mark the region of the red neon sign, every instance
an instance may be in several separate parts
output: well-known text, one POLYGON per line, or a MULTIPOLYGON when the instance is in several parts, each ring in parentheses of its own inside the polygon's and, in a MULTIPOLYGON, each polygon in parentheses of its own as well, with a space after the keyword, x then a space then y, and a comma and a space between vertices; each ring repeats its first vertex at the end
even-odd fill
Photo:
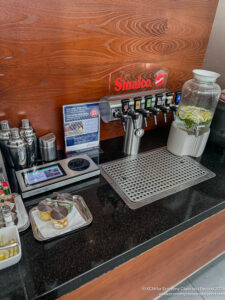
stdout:
POLYGON ((149 63, 135 63, 117 69, 109 74, 109 94, 112 95, 120 94, 130 92, 151 90, 161 88, 165 88, 167 80, 168 74, 166 69, 157 64, 149 63))
POLYGON ((131 81, 125 81, 120 77, 116 78, 115 83, 115 88, 114 86, 115 91, 119 92, 120 91, 130 90, 134 90, 142 88, 148 88, 152 86, 151 80, 149 79, 145 80, 144 78, 143 80, 141 76, 138 76, 138 80, 136 82, 135 80, 131 81))
POLYGON ((155 81, 155 85, 158 87, 162 85, 164 81, 164 75, 160 73, 156 76, 155 81))

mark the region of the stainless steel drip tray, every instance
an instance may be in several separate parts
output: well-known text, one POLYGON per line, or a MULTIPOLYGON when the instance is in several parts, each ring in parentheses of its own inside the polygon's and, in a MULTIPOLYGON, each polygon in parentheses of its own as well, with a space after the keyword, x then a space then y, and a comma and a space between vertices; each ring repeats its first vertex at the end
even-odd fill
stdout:
POLYGON ((215 174, 191 158, 186 156, 184 157, 175 156, 169 152, 164 147, 159 149, 138 154, 137 156, 132 156, 124 158, 107 163, 101 165, 101 172, 104 177, 131 209, 135 209, 165 197, 209 179, 215 176, 215 174))

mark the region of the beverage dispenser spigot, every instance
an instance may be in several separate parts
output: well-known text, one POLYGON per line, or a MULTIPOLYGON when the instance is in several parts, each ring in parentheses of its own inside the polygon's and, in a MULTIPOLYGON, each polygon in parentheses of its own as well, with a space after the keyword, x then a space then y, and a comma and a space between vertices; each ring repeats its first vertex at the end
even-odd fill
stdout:
POLYGON ((137 128, 137 121, 139 117, 139 113, 137 108, 136 107, 136 103, 134 100, 134 109, 131 109, 131 107, 128 111, 128 116, 130 116, 133 122, 133 125, 135 131, 137 128))
POLYGON ((115 110, 114 109, 113 116, 114 118, 119 119, 120 119, 122 127, 124 132, 126 132, 126 125, 127 119, 129 108, 129 104, 130 100, 128 99, 122 99, 121 102, 121 109, 119 108, 115 110))
POLYGON ((158 115, 160 111, 158 107, 157 109, 155 106, 155 97, 152 96, 152 95, 149 95, 145 96, 145 109, 149 111, 149 112, 153 114, 153 117, 155 126, 157 126, 157 115, 158 115))
MULTIPOLYGON (((152 92, 147 94, 146 90, 140 94, 136 93, 124 95, 106 96, 101 98, 99 106, 101 115, 103 122, 108 123, 114 121, 120 120, 125 133, 123 149, 123 152, 128 155, 134 155, 138 154, 141 139, 144 134, 144 130, 143 127, 148 127, 148 118, 152 113, 154 120, 154 124, 157 125, 157 115, 161 112, 160 108, 156 106, 156 97, 152 92)), ((164 104, 167 111, 170 109, 168 101, 168 105, 164 104)), ((165 102, 165 94, 163 94, 163 98, 165 102)))
POLYGON ((134 98, 134 107, 135 111, 139 112, 143 117, 143 119, 145 127, 148 127, 147 118, 150 116, 151 112, 145 108, 141 108, 141 105, 142 97, 138 97, 134 98))
POLYGON ((181 100, 181 96, 182 92, 181 91, 177 91, 176 93, 175 91, 175 95, 174 104, 171 104, 170 107, 172 111, 174 120, 175 120, 175 116, 178 109, 180 100, 181 100))
POLYGON ((167 92, 166 95, 165 105, 168 107, 171 107, 173 101, 174 93, 172 92, 167 92))
POLYGON ((119 110, 117 110, 113 112, 113 117, 117 119, 118 117, 121 121, 121 124, 124 132, 126 132, 126 119, 122 112, 119 110))
POLYGON ((130 104, 129 106, 130 100, 128 99, 122 99, 121 102, 122 111, 123 115, 127 115, 130 108, 130 104))
POLYGON ((167 114, 169 113, 170 109, 170 107, 165 105, 165 100, 163 96, 163 94, 157 94, 156 97, 156 107, 160 109, 162 111, 164 119, 164 122, 167 123, 167 114))
POLYGON ((132 109, 131 107, 128 109, 127 128, 125 136, 124 145, 123 150, 125 154, 130 155, 135 155, 138 153, 140 144, 141 137, 142 137, 144 133, 144 129, 142 128, 143 124, 143 117, 144 117, 140 110, 142 109, 141 106, 142 97, 136 97, 131 101, 132 109))

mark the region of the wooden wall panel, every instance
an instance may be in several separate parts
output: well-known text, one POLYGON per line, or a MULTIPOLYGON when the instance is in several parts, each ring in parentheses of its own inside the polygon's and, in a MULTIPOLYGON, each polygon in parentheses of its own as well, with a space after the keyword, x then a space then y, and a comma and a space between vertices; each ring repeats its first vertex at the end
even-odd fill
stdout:
MULTIPOLYGON (((107 94, 108 80, 108 73, 119 67, 134 62, 159 62, 169 69, 168 87, 174 91, 181 88, 183 83, 191 76, 191 69, 201 67, 216 9, 218 0, 147 0, 136 1, 130 0, 124 1, 94 0, 31 0, 0 0, 0 119, 9 119, 13 126, 18 126, 21 118, 28 117, 39 135, 51 131, 57 134, 59 148, 63 148, 62 105, 81 102, 94 101, 107 94)), ((120 123, 115 122, 110 124, 101 124, 101 139, 122 135, 120 123)), ((159 126, 163 126, 162 119, 159 126)))

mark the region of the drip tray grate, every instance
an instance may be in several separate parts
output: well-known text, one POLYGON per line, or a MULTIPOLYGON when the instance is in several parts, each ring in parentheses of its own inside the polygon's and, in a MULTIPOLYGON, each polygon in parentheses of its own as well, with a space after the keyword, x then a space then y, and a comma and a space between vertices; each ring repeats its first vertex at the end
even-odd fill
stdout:
POLYGON ((101 165, 101 173, 109 183, 116 191, 131 209, 135 209, 192 186, 209 179, 215 176, 215 174, 198 163, 193 159, 187 156, 183 157, 176 156, 167 151, 166 148, 161 148, 156 150, 142 153, 136 156, 132 156, 106 163, 101 165))

